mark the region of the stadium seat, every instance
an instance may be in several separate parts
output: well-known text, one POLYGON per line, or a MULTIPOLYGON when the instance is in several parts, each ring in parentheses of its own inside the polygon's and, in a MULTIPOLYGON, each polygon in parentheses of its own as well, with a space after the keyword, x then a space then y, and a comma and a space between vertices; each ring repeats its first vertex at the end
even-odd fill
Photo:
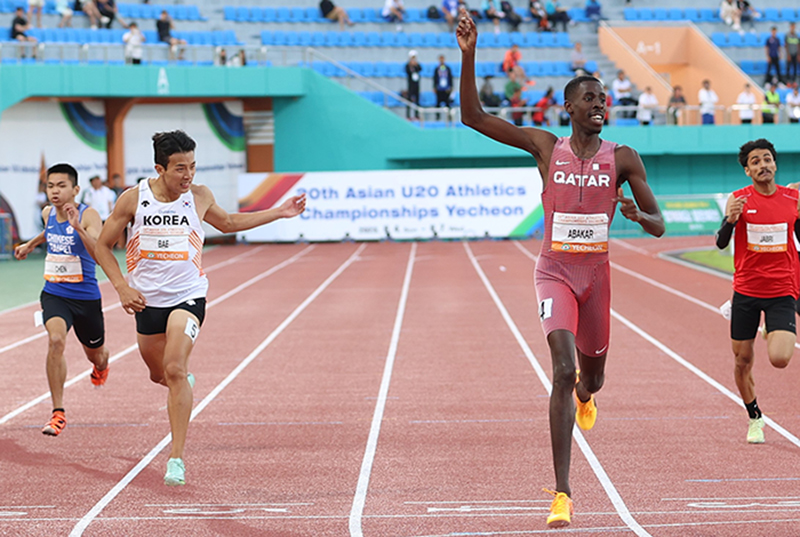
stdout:
POLYGON ((322 32, 312 32, 311 37, 311 41, 310 46, 315 47, 325 47, 325 34, 322 32))
POLYGON ((454 33, 450 32, 442 32, 438 34, 438 46, 442 48, 453 48, 458 46, 456 38, 454 33))
MULTIPOLYGON (((223 11, 224 19, 230 21, 236 21, 236 13, 237 9, 233 6, 224 6, 223 11)), ((123 17, 131 17, 130 9, 126 9, 127 13, 123 17)), ((121 11, 120 13, 121 17, 122 15, 121 11)))
MULTIPOLYGON (((290 32, 286 32, 286 46, 299 46, 299 38, 297 32, 288 31, 290 32)), ((215 35, 214 40, 214 44, 218 46, 226 44, 223 36, 219 35, 215 35)))
POLYGON ((317 23, 326 21, 326 19, 322 17, 321 13, 318 7, 306 7, 306 13, 305 17, 307 22, 317 23))
POLYGON ((558 45, 556 39, 556 34, 549 32, 544 32, 540 34, 540 39, 541 45, 539 46, 550 48, 556 48, 558 45))
POLYGON ((510 37, 511 43, 522 47, 526 46, 525 43, 525 35, 520 32, 511 32, 510 37))
POLYGON ((427 21, 427 17, 423 17, 420 9, 414 8, 407 8, 404 17, 404 21, 408 23, 414 23, 423 22, 427 21))
POLYGON ((188 11, 187 6, 179 4, 174 6, 174 20, 184 21, 188 20, 188 16, 189 12, 188 11))
POLYGON ((436 103, 436 97, 433 91, 424 91, 420 93, 420 106, 425 107, 435 107, 436 103))
POLYGON ((528 32, 524 34, 524 47, 529 48, 537 48, 542 46, 541 39, 541 34, 537 32, 528 32))
POLYGON ((372 48, 378 47, 382 46, 380 33, 376 32, 366 32, 366 46, 372 48))
POLYGON ((639 121, 635 118, 617 118, 614 123, 615 126, 624 127, 639 126, 639 121))
POLYGON ((342 34, 347 35, 350 39, 341 39, 339 46, 350 47, 366 47, 366 36, 364 32, 354 32, 350 34, 342 34))
POLYGON ((736 32, 731 32, 733 33, 728 34, 728 46, 733 47, 740 48, 745 46, 744 41, 744 36, 736 32))
POLYGON ((388 77, 389 70, 387 62, 381 62, 379 61, 374 63, 373 68, 374 66, 374 71, 372 76, 380 78, 384 78, 388 77))
POLYGON ((380 46, 385 47, 397 47, 397 32, 381 32, 380 37, 380 46))
POLYGON ((682 9, 678 8, 669 8, 667 16, 668 20, 676 21, 680 20, 684 20, 684 14, 682 9))
POLYGON ((293 7, 290 11, 290 21, 294 23, 304 23, 308 21, 306 13, 306 9, 301 7, 293 7))
POLYGON ((775 8, 765 8, 762 12, 762 20, 769 22, 778 22, 781 20, 780 16, 780 12, 775 8))
POLYGON ((715 22, 719 20, 718 15, 718 11, 707 8, 703 8, 698 10, 699 16, 699 22, 715 22))
POLYGON ((298 32, 298 45, 304 47, 311 46, 311 32, 306 31, 298 32))
POLYGON ((556 43, 558 47, 565 48, 572 48, 573 46, 568 33, 564 32, 560 32, 556 34, 556 43))
POLYGON ((698 10, 694 8, 684 8, 684 18, 692 22, 699 22, 700 16, 698 10))
POLYGON ((247 22, 251 21, 250 11, 251 10, 247 7, 242 6, 235 9, 235 13, 233 19, 237 22, 247 22))
POLYGON ((380 15, 380 11, 373 8, 363 8, 363 14, 365 22, 382 22, 383 18, 380 15))
POLYGON ((593 60, 589 60, 591 61, 587 61, 584 65, 584 69, 588 72, 593 74, 598 68, 597 62, 593 60))
POLYGON ((361 23, 365 22, 364 11, 360 8, 349 8, 346 10, 350 19, 354 23, 361 23))
POLYGON ((782 8, 780 12, 780 17, 782 21, 787 22, 796 22, 798 19, 797 14, 794 8, 790 8, 782 8))
POLYGON ((717 47, 724 48, 728 47, 728 37, 726 33, 720 32, 714 32, 711 36, 712 41, 717 47))
POLYGON ((758 34, 750 33, 746 33, 744 37, 744 47, 756 47, 761 46, 760 37, 758 34))
POLYGON ((409 46, 409 39, 408 34, 407 34, 403 32, 399 32, 401 33, 396 33, 396 46, 399 47, 404 48, 409 46))
POLYGON ((276 9, 276 17, 275 22, 283 23, 287 23, 291 21, 291 10, 287 7, 281 7, 276 9))
POLYGON ((414 48, 421 48, 423 45, 423 41, 422 34, 418 33, 408 33, 408 46, 414 48))
POLYGON ((499 48, 507 49, 511 47, 511 42, 509 33, 502 32, 499 34, 497 34, 497 41, 496 46, 499 48))
POLYGON ((664 21, 668 19, 668 14, 667 9, 663 8, 654 8, 653 11, 653 19, 657 21, 664 21))
POLYGON ((277 21, 277 12, 275 8, 268 7, 264 7, 261 14, 262 18, 262 22, 266 22, 269 23, 277 21))
POLYGON ((423 47, 432 48, 436 48, 439 46, 438 37, 437 33, 431 32, 427 32, 422 35, 423 47))
POLYGON ((197 5, 187 5, 188 13, 188 20, 193 21, 202 21, 206 20, 201 14, 197 5))
POLYGON ((754 74, 755 61, 751 60, 742 60, 740 63, 740 67, 742 71, 746 74, 754 74))
POLYGON ((630 7, 626 7, 628 8, 624 8, 624 19, 629 21, 634 20, 639 20, 638 14, 638 10, 636 8, 630 7))
POLYGON ((638 20, 647 21, 654 20, 653 10, 649 8, 638 8, 638 20))

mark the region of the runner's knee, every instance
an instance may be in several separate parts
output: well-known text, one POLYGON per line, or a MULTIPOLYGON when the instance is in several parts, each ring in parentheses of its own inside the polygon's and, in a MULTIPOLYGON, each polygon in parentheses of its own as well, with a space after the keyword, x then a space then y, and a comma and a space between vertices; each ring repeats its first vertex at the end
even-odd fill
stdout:
POLYGON ((604 374, 594 375, 585 375, 582 373, 580 378, 581 382, 586 389, 590 393, 595 393, 599 391, 602 387, 604 383, 604 374))
POLYGON ((49 349, 51 353, 63 353, 65 348, 66 340, 66 334, 58 333, 50 333, 49 336, 49 349))

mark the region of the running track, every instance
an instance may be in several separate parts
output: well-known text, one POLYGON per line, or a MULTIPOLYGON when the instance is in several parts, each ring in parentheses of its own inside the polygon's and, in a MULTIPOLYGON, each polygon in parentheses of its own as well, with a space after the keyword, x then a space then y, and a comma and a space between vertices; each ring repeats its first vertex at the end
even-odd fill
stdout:
MULTIPOLYGON (((72 335, 68 341, 67 429, 56 439, 38 433, 50 412, 44 369, 46 340, 32 324, 33 305, 0 314, 0 468, 0 535, 29 536, 398 536, 407 537, 463 535, 507 536, 544 534, 549 498, 540 488, 554 485, 547 420, 549 356, 536 314, 532 275, 538 241, 454 242, 236 246, 212 249, 203 259, 211 281, 208 314, 190 364, 196 377, 195 410, 187 444, 187 486, 171 489, 161 484, 167 455, 166 390, 151 383, 135 348, 134 323, 118 306, 111 286, 103 286, 108 346, 114 360, 106 388, 93 390, 88 379, 89 366, 72 335)), ((797 364, 779 372, 768 366, 763 342, 758 341, 755 374, 760 404, 770 419, 765 445, 746 445, 746 415, 736 396, 727 323, 715 309, 730 296, 729 280, 661 259, 658 252, 710 242, 710 238, 615 241, 612 247, 613 319, 606 385, 598 397, 599 419, 594 430, 574 436, 572 482, 576 514, 567 533, 612 536, 800 536, 800 424, 797 364)))

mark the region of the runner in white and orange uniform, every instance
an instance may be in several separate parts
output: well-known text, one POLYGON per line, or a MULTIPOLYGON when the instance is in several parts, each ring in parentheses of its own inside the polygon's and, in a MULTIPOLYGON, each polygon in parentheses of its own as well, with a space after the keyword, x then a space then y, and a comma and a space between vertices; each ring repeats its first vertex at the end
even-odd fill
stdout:
POLYGON ((606 95, 601 82, 593 77, 576 77, 564 89, 564 107, 571 117, 572 136, 560 139, 548 131, 535 128, 520 128, 482 110, 475 85, 475 52, 478 31, 468 13, 462 8, 457 37, 462 52, 461 103, 462 121, 468 126, 495 140, 528 152, 535 158, 544 184, 542 198, 545 217, 545 237, 535 273, 540 315, 551 353, 553 378, 549 415, 556 484, 547 524, 551 529, 570 525, 573 506, 569 481, 572 430, 576 421, 584 430, 592 427, 597 416, 592 394, 602 388, 609 332, 610 286, 608 272, 608 231, 617 203, 625 217, 640 224, 647 233, 657 236, 664 234, 664 223, 656 201, 647 183, 644 165, 634 149, 603 141, 599 138, 606 112, 606 95), (627 182, 636 201, 623 195, 622 185, 627 182), (581 369, 578 383, 575 361, 576 350, 581 369))
POLYGON ((794 239, 798 218, 800 193, 795 189, 776 184, 777 161, 774 147, 766 138, 745 143, 740 149, 738 157, 746 175, 752 179, 752 184, 733 192, 727 200, 725 217, 716 237, 717 247, 725 248, 734 234, 734 260, 733 297, 731 301, 730 333, 735 360, 734 377, 749 418, 747 442, 753 444, 764 443, 764 420, 756 399, 754 379, 752 373, 754 358, 754 342, 763 310, 766 324, 767 353, 771 364, 778 369, 787 367, 793 354, 796 340, 795 308, 800 290, 800 265, 794 239))
POLYGON ((203 322, 208 281, 202 269, 201 259, 204 236, 202 225, 203 220, 224 233, 233 233, 301 214, 305 208, 305 196, 292 196, 278 207, 251 213, 229 214, 216 204, 212 192, 205 186, 193 184, 196 166, 194 141, 182 131, 156 133, 153 138, 157 178, 143 180, 138 188, 128 190, 121 195, 97 242, 96 251, 97 260, 118 292, 123 309, 136 317, 139 350, 149 369, 151 381, 168 386, 168 409, 172 439, 172 445, 164 481, 168 485, 185 485, 184 447, 192 407, 194 378, 188 371, 188 359, 203 322), (125 226, 131 224, 127 248, 128 281, 124 278, 112 251, 113 246, 125 226))

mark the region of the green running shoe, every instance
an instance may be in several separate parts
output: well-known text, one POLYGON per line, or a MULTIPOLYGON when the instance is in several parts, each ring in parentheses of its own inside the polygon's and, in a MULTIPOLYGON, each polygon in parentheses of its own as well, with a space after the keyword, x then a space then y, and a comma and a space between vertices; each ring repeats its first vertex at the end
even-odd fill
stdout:
POLYGON ((185 465, 181 458, 169 458, 167 465, 167 471, 164 478, 165 485, 172 486, 185 485, 185 465))

